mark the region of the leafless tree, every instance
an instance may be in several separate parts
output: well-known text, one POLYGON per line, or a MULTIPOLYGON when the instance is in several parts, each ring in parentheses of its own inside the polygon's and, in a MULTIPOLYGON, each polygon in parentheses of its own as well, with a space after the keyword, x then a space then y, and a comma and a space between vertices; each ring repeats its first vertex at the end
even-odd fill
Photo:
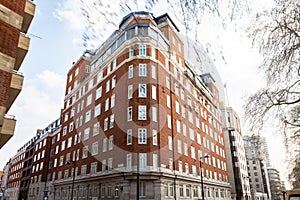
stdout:
MULTIPOLYGON (((253 40, 253 44, 258 48, 263 57, 263 61, 260 67, 261 72, 263 72, 265 77, 266 83, 260 90, 250 96, 245 106, 245 115, 252 131, 258 130, 267 126, 278 127, 278 130, 284 134, 287 148, 299 144, 300 137, 300 2, 293 0, 275 0, 273 6, 267 10, 257 14, 256 18, 250 28, 250 36, 253 40)), ((293 161, 295 167, 290 174, 290 178, 294 177, 299 183, 300 179, 300 173, 297 167, 298 163, 293 161)))
POLYGON ((231 21, 239 17, 248 12, 248 7, 249 3, 248 0, 243 1, 237 0, 231 0, 227 1, 223 0, 163 0, 160 1, 156 0, 143 0, 145 1, 129 0, 103 1, 98 0, 81 0, 81 12, 86 22, 84 25, 85 27, 85 33, 82 35, 85 47, 91 47, 90 42, 101 38, 101 32, 98 25, 102 23, 107 25, 99 27, 102 31, 106 30, 108 25, 117 28, 117 24, 123 16, 131 12, 142 10, 152 12, 155 6, 163 5, 163 7, 166 7, 164 12, 172 13, 172 14, 185 28, 184 33, 193 32, 195 35, 195 39, 197 39, 197 28, 206 13, 213 18, 218 20, 218 22, 224 26, 226 26, 226 22, 231 21))

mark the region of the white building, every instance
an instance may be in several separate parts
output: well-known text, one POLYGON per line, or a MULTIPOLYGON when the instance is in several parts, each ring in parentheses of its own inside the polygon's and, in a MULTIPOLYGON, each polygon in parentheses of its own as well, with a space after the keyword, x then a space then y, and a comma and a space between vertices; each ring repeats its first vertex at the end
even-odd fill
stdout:
POLYGON ((222 112, 223 125, 224 135, 224 139, 226 151, 226 157, 228 168, 228 175, 229 181, 231 185, 231 195, 232 199, 241 200, 246 200, 250 199, 250 188, 248 174, 244 145, 241 130, 240 124, 240 120, 236 112, 230 107, 221 108, 222 112))

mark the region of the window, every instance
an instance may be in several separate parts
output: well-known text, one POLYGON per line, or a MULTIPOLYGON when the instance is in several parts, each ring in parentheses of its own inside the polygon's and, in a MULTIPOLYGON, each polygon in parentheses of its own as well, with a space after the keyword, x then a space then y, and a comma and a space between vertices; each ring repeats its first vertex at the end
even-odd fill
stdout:
POLYGON ((127 132, 127 145, 131 145, 132 143, 132 129, 128 129, 127 132))
POLYGON ((188 147, 187 143, 184 143, 184 155, 187 156, 188 156, 188 147))
POLYGON ((193 186, 193 195, 194 197, 198 197, 198 186, 193 186))
POLYGON ((197 142, 198 144, 202 144, 201 140, 201 136, 198 132, 197 135, 197 142))
POLYGON ((156 94, 156 86, 152 85, 152 99, 155 100, 157 99, 156 94))
POLYGON ((142 56, 146 56, 146 45, 139 45, 139 55, 142 56))
POLYGON ((96 96, 95 99, 99 99, 102 95, 102 86, 98 88, 97 88, 96 92, 96 96))
POLYGON ((147 89, 146 84, 139 84, 139 97, 146 97, 147 95, 147 89))
POLYGON ((112 158, 109 158, 108 161, 108 171, 112 171, 112 162, 113 162, 112 158))
POLYGON ((68 113, 65 113, 64 121, 65 123, 68 119, 68 113))
POLYGON ((84 131, 84 136, 83 140, 87 140, 89 137, 90 128, 86 128, 84 131))
POLYGON ((79 71, 79 69, 78 67, 75 71, 75 76, 77 76, 79 71))
POLYGON ((172 107, 171 106, 170 96, 168 95, 166 95, 166 98, 167 102, 166 103, 168 108, 172 107))
POLYGON ((99 122, 98 122, 94 124, 93 129, 93 136, 99 134, 99 130, 100 126, 99 122))
POLYGON ((194 137, 195 133, 194 135, 194 130, 191 128, 189 128, 190 138, 193 142, 195 139, 195 135, 194 137))
POLYGON ((176 120, 176 129, 179 134, 181 131, 181 122, 178 120, 176 120))
POLYGON ((147 165, 147 154, 145 153, 140 153, 139 156, 139 163, 140 169, 145 169, 147 165))
MULTIPOLYGON (((106 169, 106 160, 102 160, 102 171, 103 173, 106 169)), ((103 192, 102 194, 104 194, 103 192)), ((104 191, 105 191, 105 190, 104 189, 104 191)))
POLYGON ((110 117, 110 123, 109 128, 113 128, 114 126, 114 115, 113 113, 110 117))
POLYGON ((116 77, 115 75, 112 79, 111 89, 112 87, 112 89, 115 88, 116 84, 116 77))
POLYGON ((128 85, 128 99, 131 99, 133 96, 133 85, 128 85))
POLYGON ((132 78, 133 76, 133 65, 130 65, 128 69, 128 78, 132 78))
POLYGON ((127 154, 126 165, 127 169, 131 169, 132 163, 132 154, 127 154))
POLYGON ((132 107, 128 107, 127 112, 128 110, 127 115, 127 119, 128 121, 132 121, 132 107))
POLYGON ((98 153, 98 142, 96 142, 92 144, 92 150, 91 154, 93 155, 97 155, 98 153))
POLYGON ((156 66, 152 65, 152 78, 155 79, 156 79, 156 66))
POLYGON ((181 107, 182 111, 182 117, 185 118, 186 116, 186 111, 185 106, 183 106, 181 107))
POLYGON ((191 146, 191 158, 196 159, 195 148, 196 147, 191 146))
POLYGON ((147 134, 146 129, 139 128, 138 131, 138 144, 146 144, 147 142, 147 134))
POLYGON ((172 128, 171 125, 171 116, 169 115, 167 115, 167 120, 168 128, 172 129, 170 128, 172 128))
POLYGON ((86 175, 86 171, 87 167, 86 165, 82 165, 81 168, 81 175, 86 175))
POLYGON ((151 55, 154 59, 156 56, 155 48, 153 46, 151 49, 152 51, 151 55))
MULTIPOLYGON (((183 171, 182 166, 182 161, 178 161, 179 174, 180 173, 181 175, 183 171)), ((172 161, 173 163, 173 160, 172 161)), ((170 161, 169 160, 169 162, 170 162, 170 161)))
POLYGON ((183 185, 181 183, 179 186, 179 193, 180 197, 183 197, 184 193, 183 190, 184 192, 183 187, 183 185))
POLYGON ((90 110, 86 112, 85 118, 85 122, 86 124, 89 120, 90 122, 91 116, 91 110, 90 110))
MULTIPOLYGON (((68 172, 70 171, 66 170, 64 172, 64 179, 68 178, 68 174, 70 174, 68 172)), ((37 191, 37 193, 38 193, 38 192, 37 191)))
POLYGON ((180 114, 180 106, 178 101, 175 102, 175 106, 176 110, 175 108, 176 112, 176 113, 180 114))
POLYGON ((172 198, 174 195, 174 188, 173 184, 170 184, 169 187, 169 194, 172 198))
POLYGON ((153 154, 153 167, 155 170, 158 166, 158 161, 157 154, 153 154))
POLYGON ((94 111, 94 117, 96 117, 100 115, 101 113, 101 104, 99 104, 95 106, 94 111))
POLYGON ((169 90, 170 88, 170 79, 167 75, 166 80, 166 86, 169 90))
POLYGON ((182 144, 181 140, 178 140, 177 143, 178 153, 181 154, 182 154, 182 144))
POLYGON ((74 123, 72 121, 69 126, 69 132, 72 132, 74 127, 74 123))
POLYGON ((91 167, 90 172, 91 174, 95 174, 97 171, 97 162, 93 162, 92 164, 91 162, 91 167))
POLYGON ((62 166, 64 163, 64 156, 60 156, 59 165, 60 166, 62 166))
POLYGON ((183 122, 182 127, 182 131, 184 136, 186 136, 186 126, 183 122))
POLYGON ((164 185, 164 195, 165 197, 169 196, 168 191, 168 184, 166 182, 164 185))
POLYGON ((146 120, 146 105, 139 105, 138 108, 138 120, 146 120))
POLYGON ((113 136, 112 134, 109 138, 109 142, 108 149, 111 150, 113 149, 113 136))
POLYGON ((88 157, 88 146, 84 146, 82 152, 82 157, 83 159, 88 157))
POLYGON ((116 69, 117 65, 117 61, 116 57, 113 61, 113 70, 116 69))
POLYGON ((181 93, 181 99, 184 100, 185 98, 184 89, 182 87, 180 91, 181 93))
POLYGON ((105 101, 105 111, 108 111, 109 107, 109 99, 108 97, 105 101))
POLYGON ((145 197, 146 195, 146 183, 143 181, 141 181, 140 184, 139 191, 140 189, 139 193, 141 197, 145 197))
POLYGON ((75 113, 75 108, 74 106, 71 110, 70 117, 73 117, 75 113))
POLYGON ((108 130, 108 117, 104 119, 104 127, 103 129, 104 131, 108 130))
POLYGON ((171 158, 169 158, 169 169, 172 170, 173 170, 173 159, 171 158))
POLYGON ((109 79, 106 83, 106 93, 109 92, 110 88, 110 81, 109 79))
POLYGON ((188 119, 191 124, 193 124, 193 115, 189 110, 188 112, 188 119))
POLYGON ((81 105, 81 110, 83 110, 84 106, 84 100, 82 100, 81 105))
POLYGON ((152 121, 157 122, 157 109, 154 105, 152 108, 152 121))
POLYGON ((179 88, 178 84, 175 83, 175 87, 174 85, 175 89, 175 93, 178 97, 179 95, 179 88))
POLYGON ((67 148, 70 148, 72 144, 72 137, 68 138, 67 148))
POLYGON ((131 48, 129 48, 129 58, 133 56, 134 56, 134 50, 131 48))
POLYGON ((106 152, 107 150, 107 138, 104 138, 103 141, 102 148, 102 152, 106 152))
POLYGON ((111 108, 115 107, 116 101, 116 96, 114 93, 112 96, 111 94, 110 102, 110 106, 111 108))
POLYGON ((168 149, 171 150, 173 149, 172 144, 172 137, 170 136, 168 136, 168 149))
POLYGON ((86 106, 89 106, 91 104, 92 100, 92 94, 91 94, 87 97, 86 106))
POLYGON ((188 174, 189 174, 189 164, 187 163, 185 163, 185 173, 188 174))
POLYGON ((98 83, 102 80, 103 76, 103 70, 101 70, 97 75, 97 83, 98 83))
POLYGON ((107 74, 110 74, 111 70, 111 64, 108 64, 107 69, 107 74))
MULTIPOLYGON (((62 141, 61 146, 61 150, 62 152, 65 148, 65 141, 62 141)), ((39 159, 39 158, 38 157, 38 159, 39 159)))
POLYGON ((152 139, 153 145, 157 145, 157 130, 153 129, 152 132, 152 139))
POLYGON ((146 64, 139 64, 139 76, 147 76, 147 69, 146 64))

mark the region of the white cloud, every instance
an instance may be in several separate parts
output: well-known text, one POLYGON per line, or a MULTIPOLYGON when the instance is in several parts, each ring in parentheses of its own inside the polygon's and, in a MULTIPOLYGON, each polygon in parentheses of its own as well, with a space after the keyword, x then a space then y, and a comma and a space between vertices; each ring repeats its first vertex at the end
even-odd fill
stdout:
POLYGON ((40 83, 41 83, 45 86, 51 88, 60 87, 64 85, 65 83, 65 81, 62 75, 56 73, 48 70, 46 70, 39 74, 36 75, 40 83))
POLYGON ((17 122, 14 135, 8 142, 0 151, 0 169, 4 166, 10 157, 16 154, 18 149, 21 147, 35 135, 37 129, 42 129, 48 126, 52 121, 57 119, 60 115, 60 111, 62 107, 64 94, 64 88, 65 82, 61 75, 59 75, 54 72, 46 70, 38 74, 32 79, 25 79, 22 91, 21 92, 12 106, 8 113, 14 115, 15 115, 17 122))
POLYGON ((63 4, 58 3, 57 5, 58 5, 57 9, 55 10, 53 14, 54 16, 55 17, 61 21, 66 23, 68 28, 69 28, 74 31, 80 31, 84 30, 84 20, 80 12, 80 4, 81 6, 80 0, 67 0, 62 3, 63 4))

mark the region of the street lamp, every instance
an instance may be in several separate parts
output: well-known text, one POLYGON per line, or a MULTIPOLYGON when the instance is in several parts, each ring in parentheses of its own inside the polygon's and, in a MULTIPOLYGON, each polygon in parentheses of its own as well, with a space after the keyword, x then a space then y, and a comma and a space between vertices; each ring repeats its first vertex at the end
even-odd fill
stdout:
MULTIPOLYGON (((204 200, 204 186, 203 179, 202 164, 202 157, 199 157, 200 167, 200 176, 201 186, 202 200, 204 200)), ((204 158, 209 158, 209 155, 205 155, 204 158)))
MULTIPOLYGON (((72 176, 72 181, 71 196, 71 200, 73 200, 73 193, 74 189, 75 177, 76 164, 77 154, 76 156, 77 152, 76 150, 75 159, 71 161, 73 164, 73 176, 72 174, 73 178, 72 176)), ((66 164, 68 167, 70 165, 70 161, 67 161, 66 164)))

